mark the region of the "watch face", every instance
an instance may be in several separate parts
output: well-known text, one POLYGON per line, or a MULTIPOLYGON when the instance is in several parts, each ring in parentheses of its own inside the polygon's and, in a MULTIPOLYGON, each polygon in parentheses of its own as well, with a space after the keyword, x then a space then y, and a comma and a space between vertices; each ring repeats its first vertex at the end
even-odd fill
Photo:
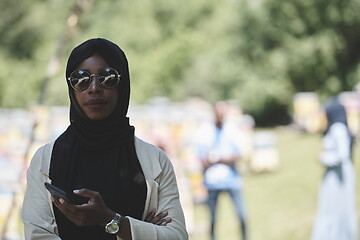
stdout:
POLYGON ((110 223, 112 224, 108 224, 106 227, 107 232, 111 234, 114 234, 118 232, 119 231, 119 227, 118 224, 114 223, 110 223))

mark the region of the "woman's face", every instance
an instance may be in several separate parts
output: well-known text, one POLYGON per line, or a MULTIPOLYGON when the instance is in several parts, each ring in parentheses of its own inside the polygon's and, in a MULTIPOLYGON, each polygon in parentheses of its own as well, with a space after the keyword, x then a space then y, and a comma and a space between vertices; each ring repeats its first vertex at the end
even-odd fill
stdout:
POLYGON ((89 119, 94 120, 101 120, 106 118, 113 112, 117 105, 118 99, 118 89, 117 87, 110 89, 103 88, 100 84, 97 77, 98 70, 103 68, 110 67, 106 61, 98 54, 95 54, 80 63, 76 70, 85 70, 92 74, 96 74, 92 78, 91 84, 86 90, 82 91, 74 90, 75 97, 77 102, 89 119))

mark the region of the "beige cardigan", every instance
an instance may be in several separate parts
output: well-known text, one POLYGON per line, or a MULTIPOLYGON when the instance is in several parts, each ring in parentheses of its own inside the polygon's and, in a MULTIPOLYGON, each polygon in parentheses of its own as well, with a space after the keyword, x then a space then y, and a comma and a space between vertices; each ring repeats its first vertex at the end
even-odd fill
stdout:
MULTIPOLYGON (((146 179, 147 189, 147 194, 143 216, 143 220, 152 208, 156 208, 158 212, 168 210, 168 216, 172 218, 172 222, 164 226, 159 226, 129 217, 132 236, 133 240, 152 240, 161 239, 181 240, 188 239, 188 235, 185 226, 184 214, 179 199, 179 195, 175 176, 172 165, 168 158, 162 150, 135 137, 135 148, 143 171, 146 179)), ((31 161, 27 174, 27 184, 22 211, 22 219, 24 224, 25 240, 32 239, 36 240, 43 239, 60 239, 53 211, 53 207, 49 193, 44 186, 44 182, 51 182, 48 176, 50 159, 54 141, 38 149, 31 161)))

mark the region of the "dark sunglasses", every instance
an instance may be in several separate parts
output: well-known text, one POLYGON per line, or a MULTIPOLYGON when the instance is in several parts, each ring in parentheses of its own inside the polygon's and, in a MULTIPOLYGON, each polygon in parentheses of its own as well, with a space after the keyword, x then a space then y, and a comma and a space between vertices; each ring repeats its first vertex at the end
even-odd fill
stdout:
MULTIPOLYGON (((68 80, 73 88, 74 89, 79 91, 83 91, 87 89, 90 85, 92 81, 91 77, 97 75, 95 74, 91 74, 85 70, 75 70, 75 71, 71 73, 68 79, 68 80)), ((98 70, 97 78, 101 86, 104 88, 110 89, 116 87, 119 83, 121 75, 114 69, 110 68, 106 68, 102 69, 98 70)))

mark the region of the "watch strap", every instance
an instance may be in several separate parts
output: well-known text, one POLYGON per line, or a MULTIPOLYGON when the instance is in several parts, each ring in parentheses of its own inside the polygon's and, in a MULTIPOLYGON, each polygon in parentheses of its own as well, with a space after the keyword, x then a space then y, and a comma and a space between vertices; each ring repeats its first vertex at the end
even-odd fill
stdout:
POLYGON ((118 225, 120 222, 120 218, 123 216, 119 215, 121 214, 115 213, 115 216, 113 220, 112 221, 116 222, 118 225))
POLYGON ((108 223, 106 224, 105 229, 106 232, 111 234, 115 234, 119 231, 120 227, 120 221, 122 216, 120 214, 116 213, 115 212, 115 217, 108 223), (112 225, 115 225, 115 223, 118 227, 117 231, 114 231, 110 230, 112 225))

